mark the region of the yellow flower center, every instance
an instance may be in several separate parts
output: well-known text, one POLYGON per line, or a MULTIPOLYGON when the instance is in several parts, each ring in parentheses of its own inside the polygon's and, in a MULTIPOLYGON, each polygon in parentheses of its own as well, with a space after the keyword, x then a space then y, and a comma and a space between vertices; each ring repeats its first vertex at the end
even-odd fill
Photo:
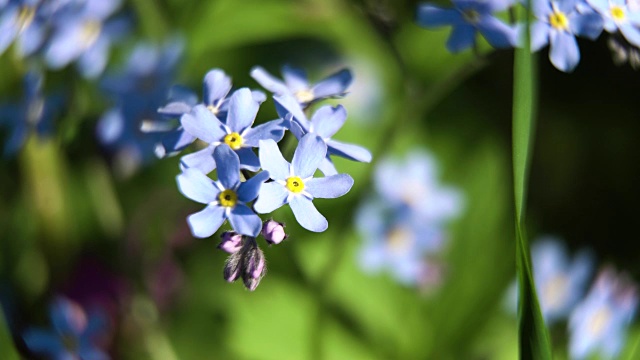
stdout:
POLYGON ((236 205, 237 201, 237 194, 233 191, 234 190, 226 189, 219 194, 218 199, 221 206, 226 207, 233 207, 236 205))
POLYGON ((588 327, 594 336, 600 336, 610 321, 612 315, 610 310, 606 306, 597 311, 590 321, 588 327))
POLYGON ((404 254, 411 248, 414 243, 415 239, 412 231, 403 227, 396 227, 390 231, 387 235, 387 245, 390 251, 396 254, 404 254))
POLYGON ((236 132, 231 132, 233 133, 227 134, 224 138, 224 143, 226 144, 234 150, 237 150, 241 148, 243 144, 243 139, 241 135, 236 132))
POLYGON ((549 17, 549 22, 552 27, 558 30, 568 30, 569 26, 569 21, 567 17, 563 12, 559 11, 554 11, 549 17))
POLYGON ((621 7, 617 6, 612 6, 610 10, 611 15, 615 21, 621 21, 625 19, 626 15, 624 11, 621 7))
POLYGON ((541 292, 541 303, 548 309, 556 310, 565 303, 568 292, 568 280, 566 276, 559 275, 554 277, 550 280, 542 287, 541 292))
POLYGON ((100 22, 96 21, 87 21, 83 26, 81 36, 81 43, 88 47, 92 45, 98 38, 100 34, 101 30, 101 26, 100 22))
POLYGON ((466 10, 462 13, 464 20, 471 24, 476 24, 480 19, 480 15, 476 10, 471 9, 467 10, 466 10))
POLYGON ((308 89, 304 89, 304 90, 297 91, 294 95, 299 102, 302 103, 306 103, 310 102, 314 99, 314 95, 312 90, 308 89))
POLYGON ((17 23, 20 32, 24 31, 31 23, 33 21, 35 14, 35 8, 28 6, 22 6, 18 14, 17 23))
POLYGON ((286 179, 286 188, 290 191, 294 193, 299 193, 303 191, 305 187, 304 183, 300 177, 296 176, 293 176, 286 179))
POLYGON ((215 106, 211 105, 208 105, 207 108, 209 111, 215 115, 218 115, 219 111, 219 108, 215 106))

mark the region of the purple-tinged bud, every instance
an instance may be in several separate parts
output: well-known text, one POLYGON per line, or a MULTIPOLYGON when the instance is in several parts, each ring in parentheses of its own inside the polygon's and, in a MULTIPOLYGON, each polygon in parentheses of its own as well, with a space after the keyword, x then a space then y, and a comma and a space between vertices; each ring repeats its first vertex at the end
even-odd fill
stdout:
POLYGON ((232 231, 226 231, 221 236, 222 241, 218 246, 218 248, 230 254, 233 254, 237 252, 242 248, 243 244, 243 237, 242 235, 232 231))
POLYGON ((284 224, 273 220, 269 220, 265 222, 264 221, 262 229, 262 234, 266 241, 271 244, 278 244, 287 238, 289 236, 285 232, 284 228, 284 224))
POLYGON ((237 252, 230 255, 227 259, 225 263, 223 274, 224 278, 227 282, 233 282, 237 280, 240 276, 241 271, 242 267, 242 252, 237 252))
POLYGON ((256 245, 249 247, 246 252, 243 259, 243 272, 242 276, 245 287, 251 291, 255 290, 266 271, 266 261, 263 252, 258 248, 256 243, 256 245))

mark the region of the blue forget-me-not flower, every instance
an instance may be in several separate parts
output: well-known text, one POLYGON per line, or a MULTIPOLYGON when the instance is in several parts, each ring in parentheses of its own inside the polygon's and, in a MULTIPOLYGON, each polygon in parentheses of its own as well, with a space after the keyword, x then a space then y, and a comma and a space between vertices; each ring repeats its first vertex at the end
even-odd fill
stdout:
POLYGON ((638 292, 636 287, 625 277, 616 273, 612 268, 607 267, 600 271, 595 283, 585 298, 575 309, 570 316, 569 323, 570 338, 569 343, 569 353, 572 359, 581 360, 597 354, 601 355, 604 359, 616 359, 625 344, 626 333, 635 313, 638 303, 638 292))
POLYGON ((27 348, 34 353, 53 359, 77 359, 106 360, 110 357, 99 346, 100 338, 106 329, 107 319, 99 313, 87 315, 84 309, 77 304, 65 298, 57 298, 51 306, 50 315, 54 331, 34 328, 28 329, 23 335, 27 348))
POLYGON ((1 5, 2 11, 0 11, 0 55, 15 41, 17 42, 17 49, 20 56, 28 56, 33 54, 41 47, 47 36, 46 30, 50 20, 67 1, 48 2, 37 0, 9 0, 7 4, 1 5))
POLYGON ((344 96, 353 79, 351 71, 347 69, 343 69, 312 85, 308 82, 308 78, 304 70, 289 66, 283 66, 282 71, 284 82, 276 78, 261 67, 257 66, 251 70, 251 76, 262 86, 276 95, 283 96, 291 96, 303 107, 322 99, 344 96))
POLYGON ((640 48, 640 6, 636 3, 629 2, 625 0, 586 0, 589 5, 602 16, 604 23, 604 29, 610 33, 620 32, 628 42, 640 48))
POLYGON ((419 5, 417 17, 418 24, 428 28, 433 28, 451 25, 453 29, 446 45, 447 49, 452 52, 458 52, 473 47, 476 43, 476 35, 479 31, 487 41, 495 48, 506 48, 514 46, 516 42, 516 33, 514 29, 495 17, 494 13, 504 10, 511 4, 507 1, 497 0, 484 1, 476 0, 452 0, 454 9, 445 9, 429 4, 419 5))
POLYGON ((311 201, 315 198, 337 198, 347 193, 353 185, 353 179, 347 174, 340 174, 319 178, 312 177, 325 157, 327 149, 326 145, 322 139, 316 135, 311 133, 302 137, 294 153, 292 163, 287 163, 274 140, 261 140, 259 151, 260 162, 263 169, 269 172, 270 176, 274 181, 263 184, 260 190, 258 198, 254 205, 255 210, 259 213, 269 213, 284 205, 289 204, 298 223, 307 230, 321 232, 327 229, 328 223, 326 219, 315 207, 311 201))
POLYGON ((206 174, 216 169, 216 163, 211 155, 216 147, 222 144, 226 144, 238 154, 242 168, 254 171, 260 169, 260 161, 251 148, 259 146, 259 140, 272 139, 278 142, 284 135, 285 129, 284 125, 286 121, 282 119, 275 120, 256 126, 252 127, 259 109, 260 103, 256 101, 251 91, 247 88, 241 88, 233 93, 229 101, 228 110, 225 123, 221 121, 216 115, 203 104, 197 105, 191 111, 181 117, 181 123, 186 132, 208 144, 205 148, 182 157, 180 162, 184 168, 196 167, 206 174))
POLYGON ((264 171, 257 174, 245 182, 241 182, 240 175, 240 161, 238 156, 226 143, 216 147, 213 154, 217 167, 218 181, 213 181, 197 168, 187 168, 177 178, 180 191, 187 197, 193 200, 207 205, 205 209, 188 217, 188 223, 193 235, 200 238, 205 238, 214 234, 227 219, 237 233, 253 237, 259 236, 262 226, 262 220, 246 204, 256 198, 263 182, 269 178, 269 173, 264 171))

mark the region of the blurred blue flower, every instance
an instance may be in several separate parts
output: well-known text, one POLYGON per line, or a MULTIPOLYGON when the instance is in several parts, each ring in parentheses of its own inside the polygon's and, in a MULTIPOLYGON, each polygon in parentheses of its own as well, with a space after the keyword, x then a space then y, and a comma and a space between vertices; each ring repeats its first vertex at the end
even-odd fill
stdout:
POLYGON ((182 174, 177 176, 178 185, 182 194, 193 200, 208 205, 205 209, 188 217, 188 223, 194 236, 201 238, 209 237, 217 231, 227 218, 235 231, 240 234, 256 237, 260 233, 262 226, 262 220, 245 204, 255 199, 261 186, 269 177, 269 173, 264 171, 257 174, 245 182, 240 181, 240 161, 237 154, 227 145, 223 144, 215 148, 213 156, 218 167, 217 171, 219 180, 214 182, 199 170, 195 168, 186 168, 182 174))
POLYGON ((79 305, 65 298, 56 298, 51 307, 50 314, 54 330, 45 330, 34 328, 29 329, 22 335, 27 347, 32 352, 55 359, 87 359, 96 360, 109 359, 108 355, 98 345, 101 336, 107 325, 106 320, 100 313, 95 313, 88 316, 79 305))
POLYGON ((283 157, 275 141, 271 140, 260 140, 260 162, 264 170, 268 171, 273 182, 265 183, 260 190, 258 198, 254 205, 255 210, 259 213, 269 213, 279 208, 285 204, 289 204, 298 223, 307 230, 321 232, 327 229, 328 223, 324 216, 318 212, 312 202, 313 198, 337 198, 347 193, 353 185, 353 179, 347 174, 340 174, 319 178, 313 178, 314 174, 320 164, 325 157, 327 149, 323 140, 315 134, 308 134, 301 138, 290 165, 283 157))
MULTIPOLYGON (((125 174, 129 174, 140 166, 156 159, 155 150, 163 140, 174 135, 176 125, 164 117, 156 111, 166 102, 167 96, 171 96, 171 86, 183 48, 181 41, 173 40, 161 48, 145 43, 136 46, 129 58, 125 69, 122 73, 105 77, 101 83, 103 89, 117 104, 102 115, 98 123, 97 136, 101 144, 115 154, 117 163, 125 174)), ((182 94, 173 95, 185 100, 182 94)))
MULTIPOLYGON (((538 19, 531 26, 531 50, 536 52, 548 44, 550 45, 549 58, 552 64, 558 69, 565 72, 570 72, 577 66, 580 60, 580 53, 575 36, 582 36, 594 40, 602 33, 603 23, 602 18, 592 11, 577 11, 578 0, 537 0, 532 3, 534 16, 538 19)), ((521 32, 525 27, 520 27, 521 32)))
POLYGON ((600 271, 595 283, 587 295, 571 314, 569 321, 570 340, 569 345, 569 352, 572 359, 586 359, 593 355, 600 354, 603 359, 616 359, 625 344, 627 330, 633 319, 638 303, 638 294, 637 287, 624 276, 617 274, 612 268, 606 268, 600 271))
POLYGON ((0 13, 0 54, 2 54, 13 42, 17 40, 19 55, 24 56, 30 55, 40 48, 44 41, 46 36, 47 25, 52 16, 55 16, 56 11, 69 2, 63 0, 46 2, 39 0, 9 0, 4 4, 0 4, 2 10, 0 13))
POLYGON ((477 0, 452 0, 454 9, 445 9, 429 4, 423 4, 418 7, 417 21, 419 25, 429 28, 434 28, 451 25, 453 29, 446 45, 447 49, 452 52, 458 52, 474 46, 476 42, 476 33, 480 32, 487 41, 495 48, 504 48, 513 47, 516 43, 516 33, 514 29, 495 17, 494 13, 505 9, 510 5, 510 1, 494 0, 487 1, 477 0))
POLYGON ((120 6, 121 0, 106 1, 102 0, 82 0, 73 2, 65 7, 53 17, 51 27, 52 33, 44 50, 44 56, 49 68, 58 69, 64 67, 72 62, 76 61, 82 75, 88 78, 94 78, 100 75, 105 68, 108 60, 109 50, 113 42, 120 38, 127 32, 129 25, 127 21, 121 18, 109 19, 120 6))
POLYGON ((589 5, 597 12, 601 15, 604 22, 604 28, 607 32, 612 33, 619 31, 625 38, 630 43, 640 48, 640 7, 634 2, 623 0, 586 0, 589 5))
POLYGON ((292 97, 303 107, 322 99, 344 96, 353 79, 350 70, 346 69, 341 70, 312 85, 308 81, 305 71, 299 68, 288 66, 283 66, 282 71, 284 82, 276 78, 261 67, 257 66, 251 70, 251 76, 262 86, 276 95, 283 96, 287 95, 292 97))
POLYGON ((247 88, 241 88, 233 93, 229 101, 227 118, 224 123, 209 109, 203 104, 197 105, 188 113, 181 116, 181 124, 186 132, 208 144, 205 148, 182 157, 181 162, 182 166, 186 168, 194 167, 206 174, 216 169, 216 163, 211 155, 216 147, 225 143, 239 155, 241 168, 253 171, 260 169, 260 161, 251 148, 259 146, 259 140, 271 139, 275 141, 280 141, 284 135, 286 120, 280 119, 271 121, 252 128, 254 121, 259 109, 260 103, 256 101, 251 91, 247 88))
POLYGON ((3 155, 7 157, 14 155, 23 145, 30 131, 34 131, 40 136, 46 136, 52 129, 53 116, 60 99, 43 97, 42 92, 43 76, 34 70, 25 75, 24 82, 24 98, 17 104, 0 104, 0 128, 7 128, 9 133, 7 138, 4 142, 3 155))
POLYGON ((545 237, 538 240, 532 245, 531 252, 535 282, 542 312, 546 322, 552 324, 559 320, 566 319, 577 303, 583 298, 595 261, 589 252, 583 251, 577 254, 573 261, 569 260, 565 246, 558 238, 545 237))
POLYGON ((329 155, 336 155, 350 160, 362 162, 370 162, 372 158, 371 153, 366 149, 360 146, 339 142, 331 138, 343 125, 347 117, 346 109, 341 105, 334 107, 328 105, 324 106, 317 110, 309 121, 300 107, 292 96, 275 96, 274 99, 278 112, 281 117, 287 118, 287 113, 292 113, 288 119, 291 119, 290 128, 298 140, 308 133, 313 133, 318 135, 327 145, 327 155, 318 168, 327 176, 334 175, 338 173, 329 155))

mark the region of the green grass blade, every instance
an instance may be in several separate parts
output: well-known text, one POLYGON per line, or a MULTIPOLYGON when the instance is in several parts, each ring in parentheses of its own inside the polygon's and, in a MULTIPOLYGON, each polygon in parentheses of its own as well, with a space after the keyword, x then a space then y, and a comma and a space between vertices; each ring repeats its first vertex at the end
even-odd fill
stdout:
POLYGON ((17 351, 14 346, 14 343, 9 332, 5 323, 3 312, 0 306, 0 354, 2 355, 2 359, 12 360, 16 360, 20 359, 17 351))
MULTIPOLYGON (((535 130, 536 74, 534 68, 534 59, 530 50, 530 32, 526 31, 524 46, 516 50, 514 69, 513 130, 513 169, 516 229, 516 259, 518 279, 520 284, 519 291, 518 319, 519 329, 520 359, 552 359, 551 348, 548 332, 541 314, 536 292, 530 258, 529 248, 524 223, 526 204, 527 181, 530 162, 532 144, 535 130)), ((525 19, 528 26, 529 22, 528 14, 525 19)))

